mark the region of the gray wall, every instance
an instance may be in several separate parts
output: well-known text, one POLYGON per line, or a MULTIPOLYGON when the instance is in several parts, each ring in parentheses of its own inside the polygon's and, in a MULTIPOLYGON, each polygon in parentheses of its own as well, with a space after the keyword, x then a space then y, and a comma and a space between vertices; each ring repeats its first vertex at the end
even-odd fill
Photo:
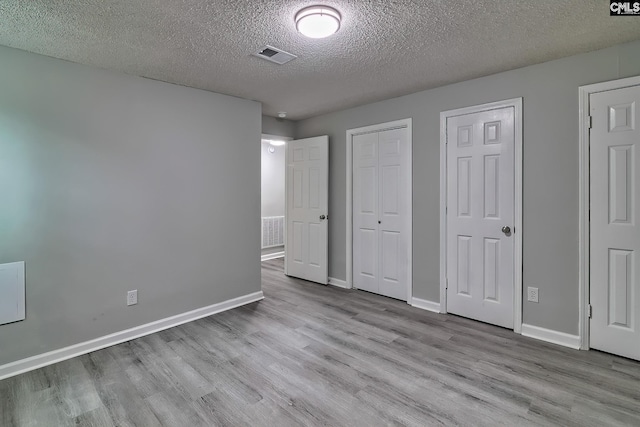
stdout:
POLYGON ((262 115, 262 133, 271 135, 275 135, 289 137, 293 137, 295 132, 295 122, 289 120, 271 117, 262 115))
POLYGON ((261 213, 263 217, 274 216, 285 216, 285 154, 286 146, 273 147, 274 153, 267 152, 271 144, 265 143, 261 143, 261 194, 262 204, 261 213))
POLYGON ((25 260, 27 285, 26 321, 0 326, 0 364, 45 352, 260 290, 260 166, 261 107, 259 103, 82 66, 0 46, 0 252, 0 263, 25 260), (126 291, 138 289, 139 305, 126 307, 126 291))
POLYGON ((413 118, 413 252, 413 269, 414 297, 439 302, 439 115, 441 111, 517 97, 524 97, 524 232, 524 286, 539 286, 540 304, 524 302, 524 323, 574 334, 578 331, 578 86, 640 74, 640 41, 571 57, 333 113, 297 122, 296 138, 326 134, 330 135, 330 277, 345 279, 346 188, 345 134, 348 129, 405 118, 413 118))

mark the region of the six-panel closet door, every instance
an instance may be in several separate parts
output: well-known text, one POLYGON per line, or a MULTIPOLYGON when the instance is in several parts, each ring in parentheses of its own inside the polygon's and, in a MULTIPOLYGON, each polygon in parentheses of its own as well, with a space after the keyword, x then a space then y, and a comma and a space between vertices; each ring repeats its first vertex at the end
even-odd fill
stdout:
POLYGON ((590 199, 591 203, 590 222, 590 303, 592 307, 592 317, 590 321, 590 347, 640 361, 640 280, 638 271, 640 264, 640 187, 638 179, 640 158, 640 85, 591 94, 590 99, 590 113, 593 121, 590 138, 590 199))
POLYGON ((447 251, 446 255, 447 291, 447 312, 512 329, 514 323, 515 241, 514 233, 521 230, 515 230, 515 109, 511 106, 501 108, 485 110, 481 107, 475 112, 448 117, 446 121, 447 129, 447 251))
POLYGON ((356 288, 403 300, 408 298, 408 281, 411 275, 409 258, 411 241, 410 231, 411 211, 411 157, 409 132, 407 127, 357 135, 353 137, 353 284, 356 288))

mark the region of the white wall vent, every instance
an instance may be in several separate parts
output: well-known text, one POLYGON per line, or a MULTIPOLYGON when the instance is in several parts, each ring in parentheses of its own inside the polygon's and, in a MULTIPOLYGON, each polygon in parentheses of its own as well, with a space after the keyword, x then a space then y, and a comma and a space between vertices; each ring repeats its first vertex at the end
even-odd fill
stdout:
POLYGON ((253 54, 258 57, 275 63, 281 65, 286 63, 298 57, 297 56, 279 49, 272 46, 266 45, 259 50, 253 54))
POLYGON ((284 245, 284 216, 278 216, 274 217, 262 217, 262 249, 267 248, 284 245))

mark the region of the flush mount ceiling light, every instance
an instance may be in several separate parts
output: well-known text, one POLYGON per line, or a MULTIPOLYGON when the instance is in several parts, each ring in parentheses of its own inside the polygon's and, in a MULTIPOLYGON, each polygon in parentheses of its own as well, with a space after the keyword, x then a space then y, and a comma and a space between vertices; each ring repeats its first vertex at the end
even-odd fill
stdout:
POLYGON ((340 28, 341 16, 339 12, 335 9, 327 6, 312 6, 303 9, 298 12, 295 17, 296 27, 299 32, 310 38, 325 38, 337 32, 340 28))

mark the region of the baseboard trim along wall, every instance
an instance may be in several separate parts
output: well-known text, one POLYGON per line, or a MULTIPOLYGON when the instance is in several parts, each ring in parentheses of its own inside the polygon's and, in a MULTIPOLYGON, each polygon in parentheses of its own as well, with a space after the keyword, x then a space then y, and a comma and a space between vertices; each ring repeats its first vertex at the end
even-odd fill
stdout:
POLYGON ((279 252, 261 255, 261 262, 274 259, 279 258, 281 258, 285 256, 285 252, 283 251, 279 252))
POLYGON ((418 308, 437 313, 440 313, 440 303, 430 301, 422 299, 416 298, 412 298, 411 303, 412 306, 418 308))
POLYGON ((0 366, 0 380, 4 379, 85 354, 173 327, 257 301, 264 299, 263 292, 260 291, 173 316, 101 337, 88 341, 13 362, 0 366))
POLYGON ((577 335, 573 335, 557 331, 526 324, 522 323, 522 335, 528 337, 575 349, 580 349, 580 337, 577 335))
POLYGON ((348 286, 346 281, 330 277, 329 276, 328 283, 329 285, 345 289, 350 289, 350 287, 348 286))

